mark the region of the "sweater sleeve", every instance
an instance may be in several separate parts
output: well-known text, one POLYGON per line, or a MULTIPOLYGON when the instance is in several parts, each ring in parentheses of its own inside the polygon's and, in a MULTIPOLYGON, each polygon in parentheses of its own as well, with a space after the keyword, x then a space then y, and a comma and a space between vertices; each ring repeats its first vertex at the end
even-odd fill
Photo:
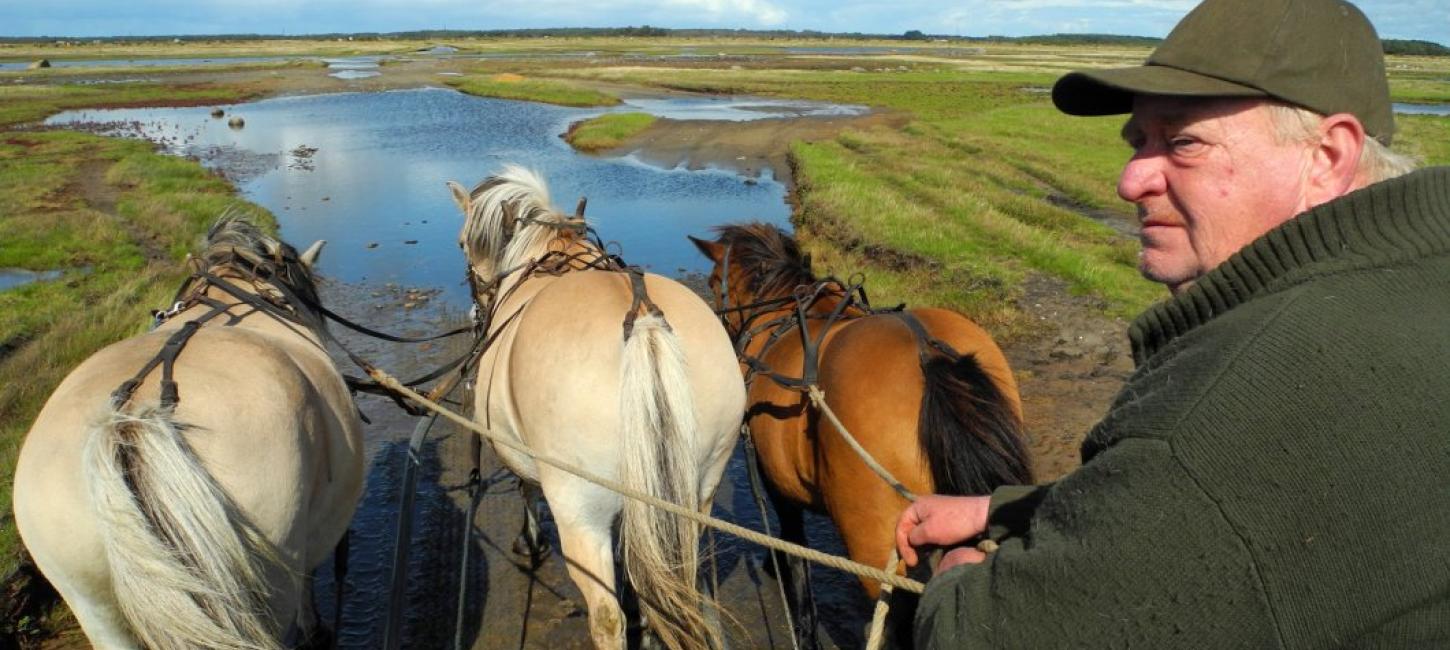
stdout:
POLYGON ((1025 535, 1005 538, 999 550, 981 564, 955 567, 930 581, 916 618, 916 643, 918 648, 1189 647, 1261 647, 1263 639, 1277 637, 1250 555, 1215 505, 1185 473, 1162 440, 1127 438, 1118 441, 1073 473, 1044 488, 1025 535))

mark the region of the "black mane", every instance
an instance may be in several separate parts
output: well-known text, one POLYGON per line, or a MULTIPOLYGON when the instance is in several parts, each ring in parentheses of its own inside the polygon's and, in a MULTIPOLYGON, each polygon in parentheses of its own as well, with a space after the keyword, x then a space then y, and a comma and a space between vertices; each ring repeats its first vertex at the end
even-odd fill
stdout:
POLYGON ((758 298, 770 298, 791 292, 796 286, 813 284, 817 279, 811 269, 810 255, 802 254, 796 241, 789 235, 772 225, 759 222, 716 227, 719 236, 717 243, 727 246, 729 251, 729 265, 744 272, 748 290, 758 298))

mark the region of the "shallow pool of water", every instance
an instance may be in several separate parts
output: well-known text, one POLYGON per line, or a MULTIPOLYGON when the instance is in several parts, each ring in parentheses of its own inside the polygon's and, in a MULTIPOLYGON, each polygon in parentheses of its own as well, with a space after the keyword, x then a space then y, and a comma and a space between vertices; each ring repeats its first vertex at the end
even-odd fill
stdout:
MULTIPOLYGON (((753 218, 785 225, 789 214, 784 186, 770 177, 748 179, 724 170, 659 169, 631 159, 604 159, 579 155, 558 137, 570 123, 600 111, 473 97, 450 90, 426 89, 376 93, 350 93, 273 99, 227 107, 227 115, 245 118, 244 129, 228 129, 225 119, 210 118, 210 107, 68 111, 46 122, 156 140, 169 152, 197 157, 223 169, 242 167, 237 183, 244 197, 276 213, 285 238, 301 248, 320 238, 330 242, 321 259, 321 272, 345 281, 442 288, 444 298, 462 305, 467 301, 462 258, 455 241, 462 220, 444 183, 453 179, 469 187, 508 162, 531 167, 545 175, 558 208, 571 211, 579 197, 588 196, 588 216, 605 240, 619 241, 627 260, 665 274, 706 270, 705 261, 684 236, 707 236, 712 225, 753 218)), ((649 105, 665 112, 669 103, 649 105)), ((685 111, 693 99, 679 102, 685 111)))
POLYGON ((1426 104, 1404 103, 1394 103, 1393 108, 1394 112, 1400 114, 1423 115, 1450 116, 1450 104, 1426 104))
POLYGON ((63 273, 57 270, 42 271, 38 272, 24 269, 6 268, 0 268, 0 292, 33 282, 51 280, 61 277, 63 273))

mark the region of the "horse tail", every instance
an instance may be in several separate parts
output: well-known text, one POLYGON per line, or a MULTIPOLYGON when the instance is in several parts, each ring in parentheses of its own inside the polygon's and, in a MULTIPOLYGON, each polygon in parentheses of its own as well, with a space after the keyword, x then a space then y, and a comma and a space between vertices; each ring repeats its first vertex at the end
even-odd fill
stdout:
MULTIPOLYGON (((692 453, 697 437, 693 400, 681 345, 662 317, 646 314, 639 318, 624 345, 621 373, 622 481, 634 489, 698 512, 700 506, 698 465, 692 453)), ((621 528, 625 567, 653 631, 669 649, 705 647, 709 644, 696 579, 699 560, 700 527, 695 523, 629 498, 623 508, 621 528)))
POLYGON ((233 650, 281 648, 277 640, 279 629, 269 612, 267 571, 280 563, 274 546, 252 527, 202 465, 181 434, 185 427, 174 421, 170 409, 149 407, 132 414, 116 408, 88 432, 82 468, 105 546, 114 594, 124 616, 142 645, 154 649, 213 648, 233 650))
POLYGON ((1002 484, 1032 484, 1032 473, 1021 422, 1003 394, 970 353, 956 357, 944 354, 933 354, 923 365, 925 385, 920 411, 918 437, 923 453, 928 460, 936 494, 975 495, 986 494, 1002 484))

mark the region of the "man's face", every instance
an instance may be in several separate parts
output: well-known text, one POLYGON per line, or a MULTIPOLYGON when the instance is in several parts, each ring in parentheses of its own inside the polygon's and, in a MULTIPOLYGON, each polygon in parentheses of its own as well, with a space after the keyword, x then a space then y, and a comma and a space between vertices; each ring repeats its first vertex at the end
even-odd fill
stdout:
POLYGON ((1134 151, 1121 176, 1118 195, 1138 206, 1142 247, 1139 268, 1145 277, 1168 286, 1175 295, 1259 236, 1306 209, 1304 183, 1311 157, 1311 146, 1277 140, 1268 106, 1259 100, 1197 99, 1137 96, 1131 120, 1123 127, 1123 136, 1134 151))

